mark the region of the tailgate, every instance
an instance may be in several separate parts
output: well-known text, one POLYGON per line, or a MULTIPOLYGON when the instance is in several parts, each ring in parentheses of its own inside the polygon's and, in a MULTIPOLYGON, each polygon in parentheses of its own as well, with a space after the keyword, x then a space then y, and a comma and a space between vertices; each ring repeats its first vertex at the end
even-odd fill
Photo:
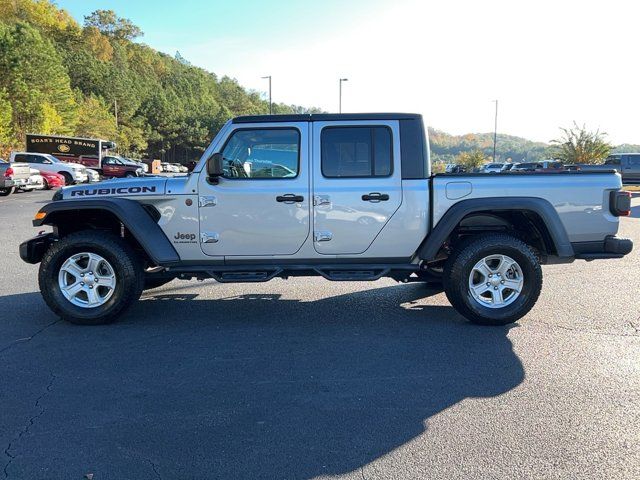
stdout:
POLYGON ((13 180, 28 180, 30 176, 30 168, 29 164, 25 163, 11 163, 11 167, 13 171, 13 173, 11 176, 13 180))

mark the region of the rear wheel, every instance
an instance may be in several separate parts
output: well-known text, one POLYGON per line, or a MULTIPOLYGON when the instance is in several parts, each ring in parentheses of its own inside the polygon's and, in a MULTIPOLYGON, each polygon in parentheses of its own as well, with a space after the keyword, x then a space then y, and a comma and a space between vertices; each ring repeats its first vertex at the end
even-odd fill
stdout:
POLYGON ((62 318, 72 323, 87 325, 107 324, 113 321, 141 296, 144 280, 140 259, 128 244, 115 235, 94 231, 82 231, 67 236, 52 245, 42 259, 39 272, 39 284, 44 300, 51 309, 62 318))
POLYGON ((15 192, 15 187, 8 187, 4 188, 0 188, 0 196, 7 196, 15 192))
POLYGON ((48 190, 52 189, 51 188, 47 180, 43 176, 43 189, 48 190))
POLYGON ((447 297, 456 310, 472 322, 484 325, 505 325, 516 321, 528 313, 537 301, 542 287, 542 272, 537 256, 529 245, 512 236, 504 234, 492 234, 479 236, 463 242, 447 261, 444 270, 444 286, 447 297))

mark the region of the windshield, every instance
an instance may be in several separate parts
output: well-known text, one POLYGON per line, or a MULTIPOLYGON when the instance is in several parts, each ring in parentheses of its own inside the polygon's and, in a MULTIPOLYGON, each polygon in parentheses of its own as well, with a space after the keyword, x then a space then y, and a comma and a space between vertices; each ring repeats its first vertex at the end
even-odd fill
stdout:
POLYGON ((59 159, 49 154, 44 154, 43 156, 49 160, 54 163, 62 163, 59 159))

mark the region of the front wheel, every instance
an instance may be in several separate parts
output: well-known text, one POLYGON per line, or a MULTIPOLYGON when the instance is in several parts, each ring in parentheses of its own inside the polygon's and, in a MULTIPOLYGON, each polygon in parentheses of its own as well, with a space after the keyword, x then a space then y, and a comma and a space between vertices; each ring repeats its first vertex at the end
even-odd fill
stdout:
POLYGON ((462 242, 459 248, 448 259, 444 269, 444 287, 447 297, 456 310, 473 323, 485 325, 504 325, 515 322, 530 311, 538 299, 542 286, 542 271, 537 256, 530 246, 515 237, 505 234, 490 234, 476 237, 462 242))
POLYGON ((40 264, 39 277, 40 290, 47 305, 63 319, 75 324, 92 325, 111 323, 141 295, 144 283, 144 277, 141 263, 137 255, 129 245, 117 236, 95 231, 88 230, 71 234, 54 243, 45 254, 40 264))
POLYGON ((72 185, 74 184, 74 180, 71 174, 67 172, 58 172, 64 177, 65 181, 65 185, 67 186, 72 185))

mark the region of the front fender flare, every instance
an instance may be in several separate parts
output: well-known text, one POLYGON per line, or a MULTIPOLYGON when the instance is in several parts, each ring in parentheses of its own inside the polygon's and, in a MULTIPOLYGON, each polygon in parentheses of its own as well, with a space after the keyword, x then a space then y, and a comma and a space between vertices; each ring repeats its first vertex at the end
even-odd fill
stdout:
POLYGON ((175 249, 160 227, 138 201, 128 199, 127 198, 101 198, 82 200, 61 200, 49 203, 39 210, 37 217, 33 222, 34 227, 56 224, 56 213, 65 212, 80 212, 84 210, 101 210, 109 212, 116 216, 138 242, 147 254, 156 265, 167 266, 179 263, 180 259, 175 249))
POLYGON ((443 244, 463 218, 470 214, 478 212, 517 211, 527 211, 535 213, 540 216, 546 227, 552 240, 558 257, 566 259, 573 258, 575 254, 569 238, 557 212, 551 203, 545 199, 534 197, 489 197, 463 200, 455 204, 447 210, 437 224, 427 236, 418 250, 418 256, 421 260, 430 261, 434 260, 443 244))

